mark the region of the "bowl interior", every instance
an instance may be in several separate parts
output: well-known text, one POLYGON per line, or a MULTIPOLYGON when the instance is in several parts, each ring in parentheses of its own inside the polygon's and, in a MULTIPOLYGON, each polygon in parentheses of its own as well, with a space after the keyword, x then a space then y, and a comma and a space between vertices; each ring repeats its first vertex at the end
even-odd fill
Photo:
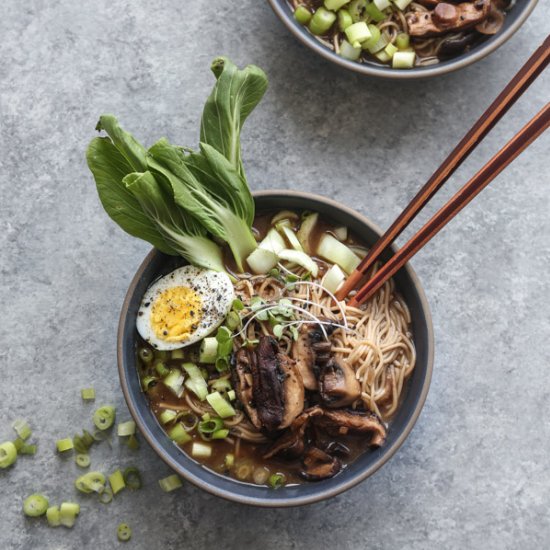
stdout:
POLYGON ((291 32, 302 42, 311 49, 328 60, 348 69, 368 75, 387 78, 406 79, 424 78, 448 73, 467 66, 481 59, 498 48, 514 34, 524 22, 537 4, 538 0, 519 0, 507 14, 503 27, 497 34, 485 37, 469 51, 431 66, 419 67, 407 70, 397 70, 372 61, 361 63, 347 60, 336 54, 311 35, 306 28, 295 21, 287 0, 268 0, 274 11, 291 32))
MULTIPOLYGON (((137 313, 141 298, 148 286, 159 276, 166 274, 184 263, 182 259, 168 256, 154 250, 147 257, 131 283, 123 308, 119 326, 118 345, 119 373, 124 394, 131 412, 144 436, 164 461, 185 478, 209 492, 231 500, 262 506, 289 506, 309 503, 333 496, 349 488, 373 473, 393 455, 411 430, 421 410, 429 387, 433 358, 433 334, 429 310, 425 297, 415 274, 409 265, 394 277, 399 290, 410 308, 417 355, 417 365, 409 381, 403 402, 389 429, 386 446, 371 452, 366 453, 332 479, 275 490, 243 483, 224 477, 201 466, 172 443, 163 431, 148 406, 147 400, 141 389, 136 367, 136 350, 135 327, 137 313)), ((327 199, 315 196, 285 191, 255 194, 257 211, 286 208, 316 210, 339 224, 346 225, 354 232, 362 237, 367 245, 374 244, 380 233, 378 229, 358 214, 327 199)))

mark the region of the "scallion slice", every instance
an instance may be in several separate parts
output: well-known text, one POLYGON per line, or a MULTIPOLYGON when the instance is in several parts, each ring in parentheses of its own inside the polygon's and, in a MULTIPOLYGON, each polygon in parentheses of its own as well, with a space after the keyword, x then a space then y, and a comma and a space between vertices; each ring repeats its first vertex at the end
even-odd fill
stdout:
POLYGON ((234 454, 230 453, 226 455, 224 461, 226 467, 229 468, 233 467, 235 461, 235 457, 234 454))
POLYGON ((81 389, 81 396, 84 401, 90 401, 95 400, 95 390, 92 386, 92 388, 87 388, 81 389))
POLYGON ((125 437, 127 436, 134 435, 136 431, 136 425, 134 421, 130 420, 122 423, 119 423, 117 427, 117 435, 121 437, 125 437))
POLYGON ((78 453, 75 457, 75 461, 78 466, 82 468, 86 468, 90 466, 91 462, 90 456, 88 454, 78 453))
POLYGON ((105 488, 105 483, 106 479, 104 475, 100 472, 96 471, 92 471, 85 474, 79 477, 75 481, 75 487, 80 491, 84 493, 90 493, 94 492, 98 493, 102 493, 105 488))
POLYGON ((127 446, 132 450, 136 450, 139 449, 139 441, 136 435, 132 434, 133 435, 130 435, 127 442, 127 446))
POLYGON ((49 526, 56 527, 61 525, 60 511, 58 506, 47 507, 46 516, 49 526))
POLYGON ((178 413, 174 410, 166 409, 161 412, 159 416, 159 419, 162 424, 166 424, 169 423, 175 419, 178 413))
POLYGON ((170 492, 183 486, 182 482, 180 478, 177 474, 174 474, 159 480, 159 485, 164 492, 170 492))
POLYGON ((16 449, 17 453, 19 453, 22 448, 25 444, 25 441, 19 437, 12 441, 16 449))
POLYGON ((199 358, 199 362, 209 364, 215 362, 217 356, 218 340, 214 337, 208 337, 203 339, 200 348, 199 358))
POLYGON ((56 447, 58 452, 60 453, 64 453, 69 451, 73 449, 74 447, 73 440, 70 438, 65 438, 56 441, 56 447))
POLYGON ((211 445, 206 444, 198 442, 194 442, 192 446, 191 455, 194 457, 206 458, 210 457, 212 453, 212 449, 211 445))
POLYGON ((22 419, 16 419, 12 424, 13 428, 19 437, 23 440, 28 439, 32 433, 32 432, 26 420, 22 419))
POLYGON ((185 358, 185 352, 183 348, 179 348, 181 349, 176 349, 171 351, 171 358, 174 359, 179 359, 181 360, 185 358))
POLYGON ((127 487, 132 490, 136 490, 141 488, 142 484, 141 475, 139 471, 136 467, 129 467, 124 470, 123 475, 124 481, 127 487))
POLYGON ((32 455, 36 454, 37 450, 37 445, 35 444, 24 444, 18 452, 18 454, 25 455, 32 455))
POLYGON ((182 394, 182 387, 184 379, 182 372, 179 369, 175 368, 170 370, 167 376, 163 379, 163 383, 178 397, 182 394))
POLYGON ((214 417, 210 419, 201 421, 198 426, 198 430, 200 434, 212 434, 219 430, 223 427, 223 422, 221 418, 214 417))
POLYGON ((126 486, 122 472, 118 469, 109 476, 109 483, 111 488, 114 495, 118 494, 126 486))
POLYGON ((23 510, 25 514, 30 517, 36 517, 41 516, 45 514, 48 508, 49 502, 47 498, 42 495, 38 494, 34 494, 29 496, 24 500, 23 505, 23 510))
POLYGON ((116 411, 114 407, 108 405, 104 405, 95 411, 93 417, 93 421, 96 427, 100 430, 106 430, 110 428, 114 424, 116 416, 116 411))
MULTIPOLYGON (((188 378, 185 382, 185 386, 191 391, 197 395, 202 402, 205 399, 208 393, 208 387, 206 382, 201 373, 199 368, 192 363, 183 363, 183 368, 186 372, 188 374, 188 378)), ((218 332, 219 335, 221 328, 218 332)))
POLYGON ((60 523, 65 526, 70 528, 74 525, 76 518, 80 511, 80 505, 77 503, 67 502, 63 502, 60 507, 60 523))
POLYGON ((217 414, 221 418, 227 418, 236 414, 235 410, 230 403, 223 398, 219 392, 215 391, 206 396, 207 401, 217 414))
POLYGON ((185 428, 181 423, 177 423, 167 431, 168 436, 177 444, 182 444, 186 443, 192 439, 185 429, 185 428))
POLYGON ((211 439, 225 439, 229 434, 229 429, 225 428, 217 430, 211 434, 211 439))
POLYGON ((113 497, 113 493, 110 487, 105 487, 105 488, 98 496, 98 500, 103 504, 108 504, 112 501, 113 497))
POLYGON ((286 481, 286 477, 282 474, 273 474, 269 477, 268 481, 268 485, 273 489, 277 489, 285 485, 286 481))
POLYGON ((232 389, 231 383, 229 379, 227 378, 218 378, 211 383, 211 387, 215 390, 221 392, 228 391, 232 389))
POLYGON ((230 401, 234 401, 236 398, 236 394, 235 390, 232 389, 227 392, 227 396, 230 401))
POLYGON ((119 541, 125 542, 130 540, 132 533, 131 529, 128 524, 124 523, 120 523, 117 529, 117 536, 119 541))
POLYGON ((159 360, 160 361, 156 362, 154 367, 156 372, 160 377, 164 377, 168 375, 170 373, 170 369, 167 366, 163 361, 159 360))

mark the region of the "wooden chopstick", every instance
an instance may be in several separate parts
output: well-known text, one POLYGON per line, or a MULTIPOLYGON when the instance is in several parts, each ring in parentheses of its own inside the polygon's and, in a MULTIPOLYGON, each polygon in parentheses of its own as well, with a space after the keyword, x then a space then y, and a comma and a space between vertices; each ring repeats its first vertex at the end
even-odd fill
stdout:
POLYGON ((481 116, 408 205, 371 249, 354 272, 350 275, 336 295, 339 300, 343 300, 351 290, 355 288, 384 251, 402 232, 431 198, 442 186, 502 117, 546 67, 550 61, 550 34, 543 43, 533 54, 489 107, 481 116))
POLYGON ((395 254, 351 299, 349 303, 350 307, 356 307, 368 299, 415 254, 451 220, 505 168, 538 137, 550 126, 550 103, 549 103, 525 126, 479 171, 395 254))

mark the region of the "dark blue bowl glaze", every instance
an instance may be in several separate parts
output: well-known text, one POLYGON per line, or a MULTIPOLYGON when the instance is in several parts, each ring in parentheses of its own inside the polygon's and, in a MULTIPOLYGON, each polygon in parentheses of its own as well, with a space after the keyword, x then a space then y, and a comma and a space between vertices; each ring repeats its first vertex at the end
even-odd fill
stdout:
POLYGON ((309 48, 326 59, 344 68, 367 75, 395 79, 410 79, 425 78, 449 73, 467 66, 483 58, 493 52, 503 44, 520 28, 537 4, 538 0, 517 0, 516 4, 507 14, 503 27, 500 32, 483 40, 469 51, 435 65, 404 70, 393 69, 373 61, 361 63, 344 59, 318 41, 306 28, 295 21, 287 0, 268 0, 273 10, 294 36, 309 48))
MULTIPOLYGON (((159 276, 166 274, 184 263, 183 259, 167 256, 153 249, 145 259, 131 282, 121 313, 118 334, 118 366, 122 390, 131 413, 143 435, 160 457, 181 476, 201 488, 215 495, 237 502, 266 507, 282 507, 308 504, 334 496, 352 487, 371 475, 393 456, 413 428, 425 401, 430 382, 433 364, 434 340, 431 317, 427 301, 416 275, 409 264, 394 277, 399 290, 410 308, 418 362, 409 381, 402 404, 390 426, 386 446, 371 452, 367 452, 332 479, 273 490, 267 488, 244 483, 220 475, 203 467, 173 444, 161 428, 149 407, 146 396, 142 393, 136 366, 136 316, 141 299, 148 286, 159 276)), ((255 194, 257 210, 296 209, 317 211, 361 236, 367 245, 372 245, 380 235, 380 230, 361 215, 329 199, 305 193, 285 191, 269 191, 255 194)))

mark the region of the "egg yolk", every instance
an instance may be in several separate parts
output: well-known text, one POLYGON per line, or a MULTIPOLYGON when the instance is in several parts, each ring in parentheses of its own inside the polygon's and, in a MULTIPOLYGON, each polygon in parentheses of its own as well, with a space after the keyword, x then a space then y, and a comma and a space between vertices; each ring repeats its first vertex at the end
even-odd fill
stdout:
POLYGON ((151 315, 151 325, 157 337, 162 340, 169 342, 176 342, 183 341, 190 337, 196 330, 202 316, 202 300, 192 289, 182 286, 165 289, 156 299, 152 306, 151 315))

